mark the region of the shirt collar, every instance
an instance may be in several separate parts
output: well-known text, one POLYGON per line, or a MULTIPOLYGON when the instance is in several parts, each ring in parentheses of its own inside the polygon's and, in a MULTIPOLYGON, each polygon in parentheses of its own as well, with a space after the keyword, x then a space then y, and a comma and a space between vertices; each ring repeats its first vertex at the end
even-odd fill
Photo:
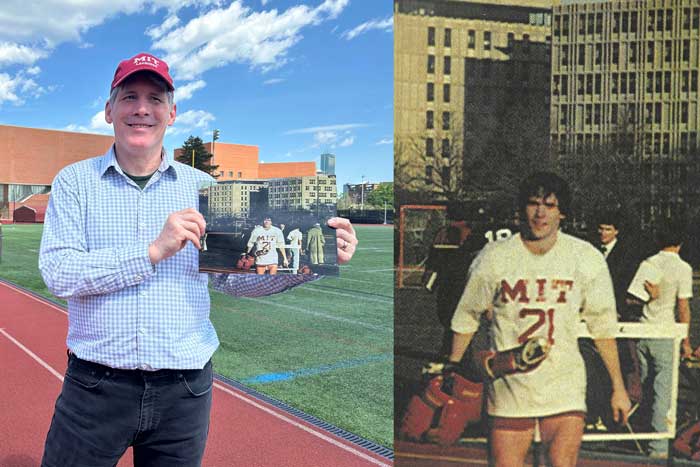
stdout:
MULTIPOLYGON (((113 167, 115 171, 125 176, 124 170, 119 165, 116 156, 114 143, 107 152, 102 157, 100 172, 100 176, 104 176, 110 167, 113 167)), ((161 156, 161 161, 160 165, 156 171, 163 174, 171 168, 173 169, 168 172, 171 172, 175 178, 177 175, 174 166, 170 164, 164 149, 162 149, 161 156)))
POLYGON ((618 240, 617 238, 614 238, 612 241, 605 245, 601 245, 605 247, 607 255, 608 254, 609 254, 615 246, 617 244, 618 240))

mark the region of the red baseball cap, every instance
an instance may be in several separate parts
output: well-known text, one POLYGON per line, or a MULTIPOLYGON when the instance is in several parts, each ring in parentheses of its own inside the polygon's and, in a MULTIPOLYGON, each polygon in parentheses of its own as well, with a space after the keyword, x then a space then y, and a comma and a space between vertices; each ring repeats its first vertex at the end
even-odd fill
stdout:
POLYGON ((131 58, 121 61, 116 69, 113 80, 111 85, 110 92, 128 77, 137 72, 144 71, 149 71, 156 74, 165 80, 170 91, 174 91, 174 87, 172 78, 169 73, 169 68, 166 62, 148 53, 140 53, 131 58))

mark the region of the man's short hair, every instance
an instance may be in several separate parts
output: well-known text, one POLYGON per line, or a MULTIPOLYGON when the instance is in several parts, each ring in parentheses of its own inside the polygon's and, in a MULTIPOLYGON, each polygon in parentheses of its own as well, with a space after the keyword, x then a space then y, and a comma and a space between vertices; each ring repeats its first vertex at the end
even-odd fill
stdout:
POLYGON ((658 248, 662 249, 668 247, 673 247, 682 245, 686 238, 686 230, 684 222, 682 220, 674 219, 662 219, 656 232, 656 241, 658 248))
POLYGON ((110 106, 113 107, 119 92, 128 82, 138 76, 144 76, 157 86, 161 88, 162 91, 166 93, 169 105, 171 109, 174 101, 174 92, 171 90, 169 85, 164 79, 153 73, 148 71, 140 71, 126 78, 111 90, 109 100, 110 106))
POLYGON ((523 212, 528 203, 530 197, 542 197, 543 199, 554 194, 557 198, 560 212, 564 214, 568 214, 571 201, 571 193, 567 182, 559 176, 551 172, 535 172, 524 179, 520 184, 518 198, 518 208, 523 212))
POLYGON ((596 216, 596 225, 611 225, 617 230, 621 230, 624 226, 624 219, 622 213, 618 210, 613 210, 612 209, 608 210, 600 211, 596 216))

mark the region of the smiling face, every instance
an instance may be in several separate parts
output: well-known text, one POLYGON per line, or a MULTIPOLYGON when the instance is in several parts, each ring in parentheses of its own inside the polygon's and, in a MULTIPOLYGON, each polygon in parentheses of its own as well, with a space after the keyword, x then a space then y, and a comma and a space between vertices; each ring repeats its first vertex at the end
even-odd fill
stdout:
POLYGON ((114 100, 107 103, 105 109, 105 120, 114 126, 115 142, 118 156, 122 158, 139 159, 139 158, 160 157, 166 128, 174 122, 176 113, 176 107, 168 102, 168 96, 166 90, 157 84, 143 73, 138 73, 123 82, 114 100))
POLYGON ((270 218, 265 218, 263 222, 263 226, 265 229, 269 229, 272 225, 272 222, 270 218))
POLYGON ((533 196, 529 197, 525 209, 525 213, 527 221, 527 240, 532 241, 547 241, 556 239, 556 235, 559 229, 561 221, 564 217, 559 208, 558 200, 555 194, 550 194, 544 197, 538 196, 533 196))

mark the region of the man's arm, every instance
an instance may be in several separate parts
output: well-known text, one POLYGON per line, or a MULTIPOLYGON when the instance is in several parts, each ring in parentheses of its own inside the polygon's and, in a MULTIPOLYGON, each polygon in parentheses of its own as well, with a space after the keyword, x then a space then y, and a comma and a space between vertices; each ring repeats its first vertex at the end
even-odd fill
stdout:
POLYGON ((452 346, 450 355, 449 356, 449 361, 455 363, 459 363, 462 359, 470 343, 474 333, 461 333, 453 332, 452 346))
POLYGON ((123 246, 93 250, 88 249, 86 225, 86 207, 78 188, 79 184, 75 166, 62 170, 54 181, 45 221, 39 256, 39 268, 43 279, 52 294, 61 298, 68 298, 111 293, 140 283, 155 272, 149 257, 149 244, 144 241, 135 241, 123 246))
POLYGON ((616 341, 613 337, 606 339, 594 339, 595 344, 606 367, 611 379, 612 387, 611 406, 615 422, 621 422, 626 424, 631 405, 628 395, 625 389, 621 373, 616 341))
MULTIPOLYGON (((678 298, 677 301, 678 310, 679 322, 689 324, 690 322, 690 311, 689 300, 686 298, 678 298)), ((682 355, 683 358, 690 357, 694 353, 687 335, 683 340, 681 345, 682 355)))

